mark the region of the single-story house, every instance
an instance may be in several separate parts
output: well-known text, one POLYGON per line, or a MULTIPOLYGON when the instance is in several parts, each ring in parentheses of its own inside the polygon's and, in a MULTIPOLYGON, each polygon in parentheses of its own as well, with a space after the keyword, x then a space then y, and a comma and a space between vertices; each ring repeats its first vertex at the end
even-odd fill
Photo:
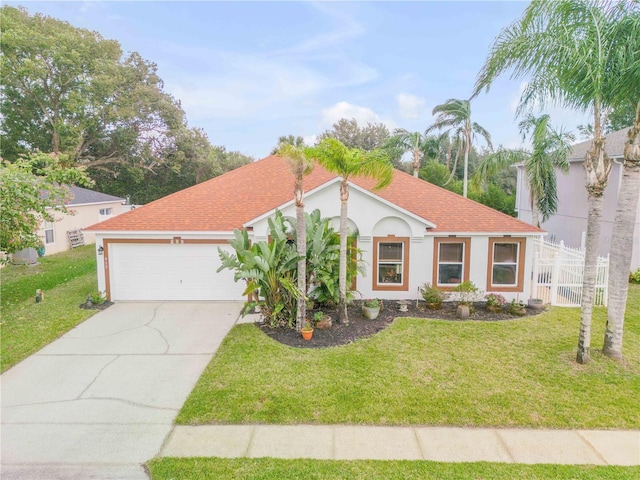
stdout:
MULTIPOLYGON (((244 282, 234 283, 232 271, 215 272, 220 264, 217 248, 232 250, 228 243, 234 229, 246 228, 253 241, 268 240, 268 219, 280 209, 285 216, 296 217, 293 196, 293 179, 287 159, 270 156, 85 229, 96 234, 99 290, 105 291, 110 300, 242 300, 244 282)), ((469 279, 485 291, 500 292, 508 298, 529 299, 534 238, 544 232, 533 226, 397 170, 390 185, 383 190, 373 191, 374 181, 362 178, 351 179, 349 209, 349 228, 357 234, 357 247, 363 251, 367 272, 356 279, 356 287, 362 296, 388 299, 415 299, 422 284, 429 282, 448 291, 460 282, 469 279)), ((317 165, 304 180, 306 210, 318 209, 338 225, 340 211, 339 188, 341 178, 317 165)))
MULTIPOLYGON (((66 202, 66 206, 71 214, 64 214, 60 212, 54 212, 55 222, 43 222, 37 234, 42 238, 45 249, 45 255, 53 254, 68 250, 72 247, 67 232, 81 230, 86 227, 118 215, 129 210, 129 206, 124 205, 125 199, 76 186, 69 187, 70 197, 66 202)), ((83 232, 84 244, 95 243, 95 234, 91 232, 83 232)))
MULTIPOLYGON (((568 247, 583 248, 587 229, 587 192, 585 186, 586 175, 583 164, 586 152, 591 148, 592 141, 588 140, 574 145, 567 157, 570 167, 567 173, 556 169, 557 178, 558 206, 557 212, 541 225, 553 242, 563 241, 568 247)), ((618 195, 623 173, 624 153, 624 146, 628 139, 629 127, 606 135, 605 150, 612 160, 612 167, 603 200, 599 255, 606 256, 609 252, 618 195)), ((526 222, 532 222, 532 215, 529 197, 529 189, 522 165, 518 165, 517 174, 516 209, 518 213, 518 218, 526 222)), ((634 235, 629 244, 632 249, 631 270, 640 269, 640 202, 637 209, 634 235)))

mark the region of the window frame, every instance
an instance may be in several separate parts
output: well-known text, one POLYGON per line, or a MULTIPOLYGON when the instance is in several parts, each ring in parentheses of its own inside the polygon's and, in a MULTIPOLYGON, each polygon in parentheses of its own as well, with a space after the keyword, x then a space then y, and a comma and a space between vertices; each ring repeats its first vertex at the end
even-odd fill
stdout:
MULTIPOLYGON (((489 237, 488 253, 487 276, 487 290, 498 292, 519 292, 523 291, 524 279, 526 244, 526 238, 522 237, 489 237), (516 280, 515 284, 493 284, 493 278, 494 256, 496 244, 516 244, 518 247, 516 263, 516 280)), ((506 264, 502 262, 496 262, 497 265, 506 264)))
POLYGON ((447 291, 451 291, 460 284, 442 284, 438 283, 439 268, 440 264, 439 260, 440 254, 440 245, 453 243, 458 244, 463 244, 464 248, 463 255, 463 275, 461 282, 469 280, 470 274, 470 261, 471 239, 470 237, 434 237, 433 264, 432 285, 441 290, 447 291))
POLYGON ((113 207, 107 207, 99 209, 99 215, 102 216, 109 216, 113 215, 113 207), (109 213, 102 213, 103 211, 109 213))
POLYGON ((54 223, 56 222, 51 222, 45 221, 43 226, 44 234, 44 241, 45 245, 50 245, 55 243, 55 227, 54 223), (51 241, 49 241, 47 233, 50 232, 51 236, 51 241))
POLYGON ((397 237, 394 235, 389 235, 385 237, 374 237, 373 242, 373 255, 372 290, 377 291, 408 291, 409 277, 410 241, 410 237, 397 237), (378 281, 379 275, 379 249, 380 245, 386 243, 398 243, 402 245, 402 283, 382 283, 378 281))

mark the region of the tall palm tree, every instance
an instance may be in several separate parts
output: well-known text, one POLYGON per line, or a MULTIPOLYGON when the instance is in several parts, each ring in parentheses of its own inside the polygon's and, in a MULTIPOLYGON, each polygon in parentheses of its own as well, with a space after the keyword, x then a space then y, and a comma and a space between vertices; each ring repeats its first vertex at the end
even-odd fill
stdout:
POLYGON ((634 234, 635 220, 640 193, 640 91, 638 87, 640 79, 640 6, 636 2, 634 10, 629 10, 627 15, 620 23, 615 31, 615 38, 618 43, 615 59, 618 64, 618 69, 626 73, 622 76, 610 77, 613 82, 615 91, 627 98, 626 105, 636 105, 634 124, 630 130, 624 152, 623 176, 618 193, 618 199, 611 241, 608 290, 609 294, 607 320, 604 338, 603 353, 614 358, 622 358, 622 340, 628 290, 628 272, 630 268, 631 252, 629 245, 634 234))
POLYGON ((340 186, 340 200, 341 204, 340 217, 340 246, 339 277, 339 322, 348 324, 346 294, 347 252, 347 235, 349 184, 351 177, 358 176, 371 178, 377 182, 373 189, 380 189, 388 186, 393 177, 393 167, 386 152, 381 149, 369 151, 346 147, 342 142, 333 138, 326 138, 316 146, 310 149, 309 155, 329 171, 339 175, 342 179, 340 186))
POLYGON ((300 149, 304 148, 306 145, 303 136, 285 135, 287 136, 279 136, 278 140, 278 144, 271 150, 271 155, 278 155, 278 151, 281 145, 286 144, 291 145, 300 149))
POLYGON ((291 170, 294 176, 294 194, 296 213, 296 230, 297 252, 299 256, 297 268, 297 284, 298 288, 296 326, 297 331, 301 329, 305 320, 306 314, 306 233, 304 203, 304 196, 303 177, 311 172, 313 168, 313 163, 307 155, 309 148, 302 146, 296 146, 290 143, 281 142, 274 153, 289 160, 291 170))
POLYGON ((411 152, 412 156, 412 162, 413 176, 418 177, 423 157, 437 158, 439 150, 441 137, 423 134, 419 132, 410 132, 404 129, 400 128, 393 131, 393 135, 386 142, 384 148, 397 149, 403 153, 411 152))
POLYGON ((434 107, 432 114, 437 116, 433 125, 428 128, 425 133, 428 133, 433 130, 440 130, 445 129, 455 131, 460 134, 460 138, 464 148, 464 166, 463 189, 463 196, 467 198, 468 182, 468 164, 469 154, 473 140, 478 135, 482 136, 491 150, 492 148, 490 133, 477 123, 471 121, 471 117, 470 100, 449 99, 444 103, 434 107))
POLYGON ((585 262, 581 303, 581 324, 576 358, 579 363, 588 363, 590 359, 590 332, 595 288, 596 266, 602 209, 603 195, 611 168, 611 161, 605 153, 602 126, 607 114, 620 98, 620 92, 615 91, 611 77, 622 77, 626 73, 615 60, 618 46, 612 34, 618 23, 632 10, 637 11, 634 0, 618 2, 594 0, 534 0, 526 9, 522 17, 500 32, 476 81, 474 96, 491 85, 496 78, 506 72, 511 72, 511 78, 527 78, 528 82, 519 102, 518 113, 529 107, 549 103, 584 111, 589 110, 593 112, 594 137, 592 145, 585 156, 586 184, 588 195, 588 221, 585 250, 585 262))
POLYGON ((553 128, 549 122, 549 114, 544 114, 538 117, 529 114, 518 124, 524 142, 530 133, 531 151, 502 149, 498 149, 495 153, 485 156, 478 166, 472 178, 472 182, 476 185, 484 182, 488 177, 509 166, 519 162, 523 163, 524 170, 529 188, 530 200, 533 222, 536 226, 540 227, 540 214, 543 222, 556 212, 558 203, 557 192, 556 168, 567 172, 569 165, 566 157, 571 148, 570 144, 575 138, 572 134, 553 128))

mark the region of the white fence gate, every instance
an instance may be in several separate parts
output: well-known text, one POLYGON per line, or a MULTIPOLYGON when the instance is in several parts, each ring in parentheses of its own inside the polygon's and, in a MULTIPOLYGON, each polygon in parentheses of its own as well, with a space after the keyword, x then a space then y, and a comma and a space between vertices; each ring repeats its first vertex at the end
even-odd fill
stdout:
MULTIPOLYGON (((541 298, 546 303, 557 306, 575 307, 580 305, 581 300, 584 265, 584 252, 578 249, 574 249, 564 246, 563 242, 556 244, 548 242, 541 238, 534 241, 534 256, 532 272, 531 294, 532 298, 541 298)), ((596 274, 595 295, 595 305, 607 306, 607 293, 609 258, 598 257, 596 274)))

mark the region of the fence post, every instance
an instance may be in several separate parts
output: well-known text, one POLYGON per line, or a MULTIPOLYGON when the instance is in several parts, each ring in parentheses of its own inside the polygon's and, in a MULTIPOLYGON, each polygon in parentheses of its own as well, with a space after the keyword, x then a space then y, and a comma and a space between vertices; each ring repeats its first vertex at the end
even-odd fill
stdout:
POLYGON ((558 287, 558 280, 560 268, 560 263, 561 255, 557 251, 554 256, 554 260, 552 270, 551 280, 551 284, 550 301, 551 305, 557 305, 558 287))

